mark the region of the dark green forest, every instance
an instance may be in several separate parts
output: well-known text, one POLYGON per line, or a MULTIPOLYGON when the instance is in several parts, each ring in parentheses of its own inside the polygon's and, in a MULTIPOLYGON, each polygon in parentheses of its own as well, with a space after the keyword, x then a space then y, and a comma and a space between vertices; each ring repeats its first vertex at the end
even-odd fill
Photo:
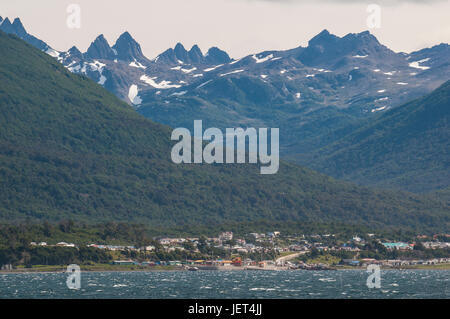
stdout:
POLYGON ((338 178, 350 180, 367 185, 374 185, 385 188, 400 188, 415 192, 427 192, 446 188, 450 179, 450 80, 428 95, 390 110, 355 127, 346 135, 330 145, 311 153, 302 162, 308 163, 312 167, 338 178))
POLYGON ((449 203, 438 198, 421 196, 403 192, 376 190, 339 181, 305 168, 281 161, 278 175, 260 175, 258 165, 174 165, 170 159, 170 128, 154 123, 138 114, 126 104, 87 78, 72 74, 54 59, 17 38, 0 32, 0 220, 4 222, 54 222, 69 219, 90 224, 110 221, 140 223, 150 227, 182 227, 201 226, 212 228, 228 223, 276 222, 288 224, 292 222, 311 223, 336 223, 374 228, 401 228, 424 231, 429 230, 448 230, 450 212, 449 203))

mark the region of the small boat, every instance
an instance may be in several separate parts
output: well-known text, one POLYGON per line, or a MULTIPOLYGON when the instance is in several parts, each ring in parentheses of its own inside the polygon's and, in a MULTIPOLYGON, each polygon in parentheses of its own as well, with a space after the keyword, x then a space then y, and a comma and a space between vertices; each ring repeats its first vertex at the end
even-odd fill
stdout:
POLYGON ((190 271, 198 271, 198 268, 196 267, 188 267, 187 270, 190 271))

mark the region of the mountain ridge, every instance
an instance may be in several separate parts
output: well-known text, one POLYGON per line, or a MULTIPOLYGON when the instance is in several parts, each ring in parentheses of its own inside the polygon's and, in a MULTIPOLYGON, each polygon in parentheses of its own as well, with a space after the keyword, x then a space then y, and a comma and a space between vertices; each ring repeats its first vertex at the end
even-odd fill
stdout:
MULTIPOLYGON (((266 51, 249 55, 237 60, 231 59, 226 52, 213 47, 204 55, 196 44, 189 51, 180 43, 151 60, 139 58, 138 43, 129 35, 127 43, 135 43, 122 60, 108 50, 108 59, 91 59, 77 50, 60 53, 50 48, 46 50, 71 72, 87 76, 132 106, 141 114, 157 122, 171 126, 192 128, 193 120, 201 118, 206 126, 224 129, 228 127, 280 127, 281 155, 289 160, 311 166, 316 163, 303 161, 310 158, 310 154, 335 142, 363 124, 374 120, 381 114, 430 93, 450 78, 450 45, 442 44, 410 53, 396 53, 382 44, 370 32, 350 33, 340 38, 325 30, 311 39, 308 46, 282 51, 266 51)), ((410 190, 408 183, 396 186, 410 190)), ((435 188, 446 186, 437 182, 435 188)), ((327 167, 320 167, 325 172, 327 167)))
POLYGON ((69 219, 93 222, 113 220, 141 222, 153 225, 216 225, 223 222, 280 221, 337 222, 366 225, 377 228, 395 227, 417 229, 445 229, 448 224, 449 207, 438 201, 406 193, 379 191, 343 183, 301 167, 282 162, 279 173, 271 176, 260 175, 258 168, 253 165, 175 165, 170 160, 170 128, 141 117, 129 106, 91 80, 71 73, 57 61, 14 36, 0 32, 0 190, 0 219, 11 221, 30 219, 36 221, 69 219))

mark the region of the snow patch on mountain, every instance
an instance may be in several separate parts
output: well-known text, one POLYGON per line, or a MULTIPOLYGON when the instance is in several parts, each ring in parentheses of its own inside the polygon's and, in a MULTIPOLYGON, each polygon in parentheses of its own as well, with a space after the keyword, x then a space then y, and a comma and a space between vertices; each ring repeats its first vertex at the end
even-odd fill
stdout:
POLYGON ((129 90, 128 97, 132 104, 136 105, 140 105, 142 103, 142 99, 139 97, 138 92, 138 86, 134 84, 130 86, 129 90))
POLYGON ((422 66, 419 64, 426 62, 430 60, 430 58, 427 58, 409 63, 409 67, 418 69, 425 70, 430 69, 430 67, 426 66, 422 66))
POLYGON ((267 61, 273 58, 273 54, 270 54, 262 58, 258 58, 257 55, 253 55, 252 57, 256 62, 257 63, 262 63, 267 61))
POLYGON ((107 79, 103 74, 104 67, 107 65, 96 60, 93 61, 95 62, 88 63, 83 65, 82 69, 80 65, 78 65, 74 67, 68 67, 69 71, 73 72, 77 72, 81 71, 81 73, 86 74, 87 72, 87 66, 89 66, 90 70, 93 72, 98 72, 99 74, 99 79, 97 83, 101 85, 104 85, 107 79))
POLYGON ((68 66, 67 68, 70 72, 75 73, 76 73, 80 72, 81 68, 81 65, 78 64, 74 66, 68 66))
POLYGON ((129 65, 129 66, 137 68, 146 69, 146 67, 139 62, 135 60, 136 61, 131 62, 129 65))
POLYGON ((51 56, 55 58, 58 58, 60 56, 60 52, 57 51, 51 48, 47 49, 46 53, 51 56))
POLYGON ((162 89, 178 88, 182 86, 180 85, 174 84, 170 84, 173 82, 164 80, 160 82, 159 83, 155 81, 158 78, 156 77, 151 77, 144 75, 143 74, 140 78, 140 80, 151 86, 155 88, 162 89))
POLYGON ((232 74, 239 73, 245 71, 242 69, 238 69, 240 70, 236 70, 229 72, 221 74, 220 75, 221 77, 232 74))
POLYGON ((381 106, 383 107, 376 108, 371 110, 372 113, 384 110, 386 109, 386 106, 381 106))
POLYGON ((181 96, 187 93, 187 91, 182 91, 180 92, 175 92, 170 95, 171 96, 181 96))
POLYGON ((185 69, 181 68, 181 70, 182 72, 187 74, 192 72, 198 69, 195 67, 194 67, 190 69, 185 69))
POLYGON ((106 65, 106 64, 100 62, 96 60, 95 59, 93 63, 88 63, 89 66, 92 71, 96 71, 101 72, 106 65))
POLYGON ((233 65, 233 64, 237 63, 243 59, 241 58, 242 59, 235 60, 229 63, 229 65, 233 65))
POLYGON ((209 72, 214 70, 224 65, 222 64, 218 65, 217 65, 213 67, 202 70, 205 72, 209 72))
POLYGON ((211 82, 213 81, 211 80, 209 80, 205 82, 196 87, 196 89, 198 89, 206 85, 211 82))
POLYGON ((100 76, 99 82, 98 80, 98 84, 103 85, 104 85, 107 79, 102 73, 100 76))

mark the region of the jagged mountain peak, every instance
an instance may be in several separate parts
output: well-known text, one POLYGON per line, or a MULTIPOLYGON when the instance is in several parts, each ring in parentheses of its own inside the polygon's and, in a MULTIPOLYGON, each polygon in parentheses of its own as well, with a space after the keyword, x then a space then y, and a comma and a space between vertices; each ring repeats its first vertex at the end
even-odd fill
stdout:
POLYGON ((143 55, 142 50, 140 45, 131 35, 127 30, 121 34, 112 48, 115 52, 119 60, 127 61, 128 62, 133 61, 137 61, 143 63, 147 63, 148 59, 143 55))
POLYGON ((13 21, 13 25, 22 27, 23 29, 23 25, 20 19, 21 18, 16 17, 13 21))
POLYGON ((69 55, 73 57, 76 57, 81 59, 83 57, 83 53, 75 46, 71 47, 68 51, 69 55))
POLYGON ((308 42, 309 46, 324 44, 337 41, 340 38, 335 35, 331 34, 327 29, 325 29, 315 36, 308 42))
POLYGON ((168 62, 172 60, 175 57, 173 48, 169 48, 160 54, 158 56, 155 60, 156 61, 161 61, 168 62))
POLYGON ((134 39, 128 31, 125 31, 119 36, 114 45, 113 48, 123 46, 128 46, 133 45, 140 46, 138 42, 134 39))
POLYGON ((161 63, 178 64, 181 62, 188 64, 223 64, 232 61, 228 54, 224 51, 216 47, 213 47, 209 49, 206 55, 204 55, 198 45, 194 44, 189 51, 186 50, 182 43, 178 42, 174 48, 170 48, 165 51, 159 55, 156 61, 161 63))
POLYGON ((15 30, 16 34, 22 37, 27 34, 27 33, 20 19, 19 18, 15 18, 12 24, 12 26, 15 30))
POLYGON ((115 55, 114 51, 112 49, 103 34, 100 34, 91 44, 88 49, 86 53, 86 56, 92 59, 114 59, 115 55))
POLYGON ((76 46, 72 46, 68 51, 68 52, 73 53, 81 53, 81 52, 76 46))
POLYGON ((203 61, 204 57, 202 52, 200 48, 196 44, 192 46, 188 53, 192 63, 199 63, 203 61))
POLYGON ((7 16, 2 22, 0 25, 2 31, 6 32, 7 33, 11 33, 11 31, 9 31, 13 29, 12 24, 7 16))
POLYGON ((190 52, 194 52, 201 53, 201 50, 197 44, 194 44, 189 51, 190 52))
POLYGON ((7 17, 0 23, 1 29, 3 31, 7 33, 12 33, 22 38, 23 36, 27 34, 27 33, 20 19, 19 18, 15 18, 12 23, 8 17, 7 17))
POLYGON ((123 32, 119 37, 118 40, 124 40, 131 41, 135 41, 134 39, 128 31, 123 32))
POLYGON ((174 49, 174 52, 177 59, 186 63, 190 63, 189 54, 185 48, 181 43, 177 43, 174 49))
POLYGON ((181 42, 179 42, 175 45, 174 49, 175 51, 179 50, 183 50, 186 51, 185 47, 184 46, 181 42))
POLYGON ((0 22, 0 30, 8 34, 13 34, 24 40, 30 44, 42 50, 48 50, 49 46, 44 42, 38 39, 33 36, 28 34, 19 18, 15 18, 12 24, 8 17, 7 17, 0 22))
POLYGON ((109 47, 110 47, 109 43, 105 37, 104 34, 100 34, 100 35, 96 37, 94 41, 93 40, 92 44, 107 45, 109 47))
POLYGON ((371 43, 375 44, 380 45, 380 44, 376 37, 367 30, 359 33, 349 33, 343 37, 337 36, 331 33, 326 29, 325 29, 312 38, 309 42, 309 47, 314 46, 321 46, 330 47, 334 45, 344 45, 353 42, 358 45, 361 45, 371 43))
POLYGON ((325 64, 343 63, 342 59, 351 56, 362 56, 375 55, 379 57, 392 58, 395 53, 379 43, 376 37, 368 31, 364 31, 359 33, 350 33, 342 37, 331 34, 328 30, 325 29, 309 41, 308 46, 298 54, 298 60, 299 60, 306 65, 313 66, 319 66, 325 64))
POLYGON ((345 41, 351 41, 355 42, 356 45, 366 45, 370 44, 377 45, 381 45, 376 37, 368 31, 362 31, 364 32, 356 33, 350 33, 345 36, 341 39, 345 41))
POLYGON ((228 63, 232 60, 231 59, 227 53, 217 47, 211 47, 208 51, 205 58, 207 62, 214 64, 221 64, 228 63))
POLYGON ((104 45, 110 47, 110 46, 108 42, 104 36, 105 35, 101 34, 95 38, 95 40, 91 43, 91 47, 93 45, 102 45, 102 46, 104 45))
POLYGON ((158 61, 167 63, 172 64, 178 64, 180 61, 184 63, 194 63, 199 62, 203 59, 203 55, 200 50, 200 57, 197 51, 194 47, 188 52, 182 43, 178 42, 174 48, 170 48, 165 51, 158 56, 158 61))

